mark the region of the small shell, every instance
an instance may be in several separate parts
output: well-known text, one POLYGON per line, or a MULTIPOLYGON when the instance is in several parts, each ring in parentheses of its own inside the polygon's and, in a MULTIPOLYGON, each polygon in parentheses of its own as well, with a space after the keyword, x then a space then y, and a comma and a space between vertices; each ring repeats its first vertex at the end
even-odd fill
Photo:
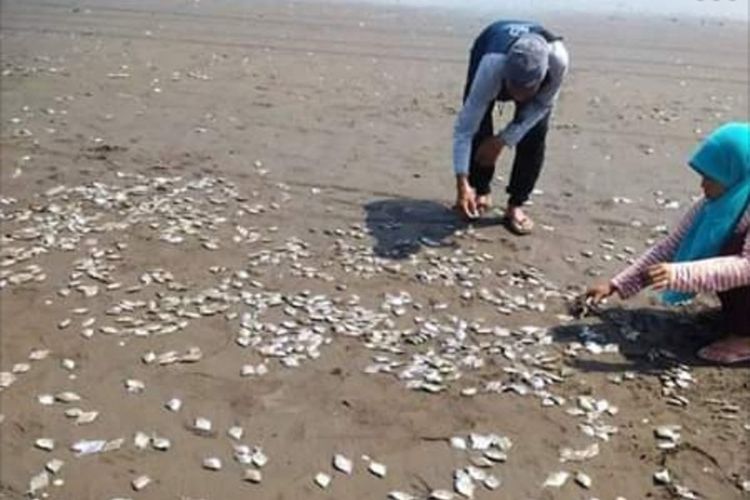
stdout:
POLYGON ((242 377, 246 377, 251 376, 256 374, 256 370, 254 366, 249 364, 248 364, 241 366, 240 374, 242 377))
POLYGON ((89 298, 93 297, 97 295, 99 290, 98 286, 94 285, 90 286, 83 286, 83 285, 78 287, 78 290, 83 294, 85 298, 89 298))
POLYGON ((82 440, 78 441, 71 445, 71 450, 76 453, 78 457, 85 455, 93 454, 101 452, 107 444, 105 440, 82 440))
POLYGON ((486 478, 488 474, 482 469, 478 468, 474 466, 467 466, 466 471, 469 475, 474 481, 483 482, 486 478))
POLYGON ((671 475, 667 469, 663 469, 656 472, 653 477, 655 482, 658 484, 671 484, 671 475))
POLYGON ((483 456, 471 456, 469 459, 472 465, 482 468, 492 468, 496 463, 483 456))
POLYGON ((454 488, 456 492, 463 496, 467 498, 473 498, 475 489, 475 486, 469 474, 465 470, 459 469, 454 472, 454 488))
POLYGON ((458 450, 462 450, 462 451, 467 449, 467 444, 465 438, 455 436, 450 438, 450 443, 451 447, 458 450))
POLYGON ((66 417, 71 418, 77 418, 83 413, 85 413, 80 408, 74 407, 66 409, 64 413, 66 417))
POLYGON ((322 473, 319 473, 315 476, 314 481, 320 488, 325 489, 329 486, 331 482, 331 478, 330 476, 326 474, 321 472, 322 473))
POLYGON ((468 387, 461 390, 461 395, 466 397, 470 397, 474 396, 478 394, 478 389, 475 387, 468 387))
POLYGON ((212 424, 210 420, 200 417, 195 419, 194 425, 194 429, 197 431, 207 433, 211 432, 212 428, 212 424))
POLYGON ((383 464, 374 461, 369 464, 368 469, 372 474, 378 477, 382 478, 386 476, 387 472, 387 467, 383 464))
POLYGON ((410 494, 399 491, 391 491, 388 495, 388 500, 416 500, 416 497, 410 494))
POLYGON ((31 369, 31 365, 27 363, 16 363, 12 368, 12 373, 17 374, 21 374, 26 373, 31 369))
POLYGON ((47 394, 43 394, 38 396, 37 395, 37 399, 40 404, 48 406, 49 405, 53 405, 55 401, 55 397, 53 395, 47 394))
POLYGON ((489 490, 494 490, 498 488, 501 484, 501 482, 496 476, 492 475, 488 475, 483 482, 484 486, 489 490))
POLYGON ((43 471, 38 474, 32 477, 29 484, 29 493, 34 494, 38 491, 47 488, 49 485, 50 480, 49 475, 46 471, 43 471))
POLYGON ((150 442, 150 437, 146 434, 142 432, 137 432, 134 438, 134 446, 138 449, 143 450, 147 448, 150 442))
POLYGON ((469 437, 471 448, 472 450, 483 451, 488 449, 493 443, 493 437, 472 433, 469 437))
POLYGON ((233 439, 237 441, 239 441, 242 439, 244 432, 243 428, 239 426, 234 426, 230 428, 229 428, 227 432, 228 435, 233 439))
POLYGON ((151 483, 151 478, 146 475, 142 475, 132 480, 131 485, 134 490, 139 491, 143 489, 151 483))
POLYGON ((256 484, 262 482, 262 472, 256 469, 246 469, 242 480, 256 484))
POLYGON ((676 425, 664 425, 655 428, 654 433, 657 438, 676 442, 680 440, 681 436, 680 431, 682 426, 676 425))
POLYGON ((678 444, 677 442, 673 441, 659 441, 657 444, 657 448, 661 450, 672 450, 677 448, 678 444))
POLYGON ((251 460, 253 464, 259 468, 264 467, 268 462, 268 458, 263 452, 260 448, 257 448, 252 455, 251 460))
POLYGON ((503 462, 507 461, 507 455, 505 452, 495 449, 490 449, 484 452, 484 456, 488 459, 494 462, 503 462))
POLYGON ((598 444, 596 442, 585 448, 580 450, 576 450, 569 448, 563 448, 560 452, 560 462, 566 462, 575 461, 579 462, 591 459, 599 455, 600 450, 598 444))
POLYGON ((203 357, 203 353, 199 347, 191 347, 180 359, 181 362, 186 363, 192 363, 200 361, 203 357))
POLYGON ((161 437, 154 437, 152 440, 152 447, 156 450, 163 451, 167 451, 171 447, 171 443, 169 439, 161 437))
POLYGON ((123 438, 119 438, 106 442, 102 450, 104 452, 108 452, 117 450, 121 448, 124 443, 125 440, 123 438))
POLYGON ((40 438, 35 441, 35 447, 42 450, 49 451, 54 450, 55 444, 54 440, 49 438, 40 438))
POLYGON ((10 372, 0 372, 0 388, 6 388, 13 384, 17 379, 16 375, 10 372))
POLYGON ((246 465, 252 464, 252 455, 249 447, 245 445, 234 445, 234 456, 235 460, 241 464, 246 465))
POLYGON ((339 471, 348 475, 351 475, 353 468, 353 464, 351 460, 340 454, 336 454, 333 459, 333 465, 335 469, 339 471))
POLYGON ((57 474, 62 468, 65 462, 59 459, 52 459, 45 465, 45 469, 49 472, 53 474, 57 474))
POLYGON ((567 471, 559 471, 550 474, 547 478, 543 484, 543 487, 561 488, 567 481, 570 475, 567 471))
POLYGON ((173 412, 177 412, 181 409, 182 405, 182 401, 180 399, 176 398, 171 398, 165 405, 165 407, 169 410, 173 412))
POLYGON ((55 399, 60 402, 65 403, 77 402, 81 400, 81 397, 77 394, 73 392, 63 392, 55 395, 55 399))
POLYGON ((177 351, 169 351, 156 356, 155 360, 161 365, 167 365, 175 363, 179 361, 180 359, 179 355, 177 351))
POLYGON ((453 500, 454 494, 447 490, 434 490, 430 493, 429 500, 453 500))
POLYGON ((589 489, 592 484, 592 479, 586 474, 582 472, 578 472, 575 476, 575 482, 585 489, 589 489))
POLYGON ((91 423, 95 421, 99 414, 99 412, 95 411, 91 411, 87 412, 80 412, 76 418, 76 425, 83 425, 91 423))
POLYGON ((126 388, 128 392, 133 393, 139 393, 145 391, 145 385, 142 381, 135 379, 127 379, 124 383, 126 388))
POLYGON ((203 460, 202 464, 205 469, 210 470, 217 471, 222 468, 222 463, 220 459, 215 457, 210 457, 203 460))

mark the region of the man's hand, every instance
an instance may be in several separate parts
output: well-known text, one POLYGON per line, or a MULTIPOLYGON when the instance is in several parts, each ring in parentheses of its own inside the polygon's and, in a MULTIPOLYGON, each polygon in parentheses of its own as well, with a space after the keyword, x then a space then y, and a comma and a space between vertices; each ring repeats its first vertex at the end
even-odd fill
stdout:
POLYGON ((666 263, 661 263, 649 267, 646 271, 646 281, 656 290, 666 290, 674 278, 674 269, 673 265, 666 263))
POLYGON ((457 178, 457 198, 455 208, 465 216, 470 219, 475 219, 480 216, 477 207, 475 190, 469 185, 467 177, 464 175, 459 175, 457 178))
POLYGON ((499 137, 493 136, 484 140, 477 149, 475 155, 475 159, 480 166, 490 167, 494 166, 504 147, 504 142, 499 137))

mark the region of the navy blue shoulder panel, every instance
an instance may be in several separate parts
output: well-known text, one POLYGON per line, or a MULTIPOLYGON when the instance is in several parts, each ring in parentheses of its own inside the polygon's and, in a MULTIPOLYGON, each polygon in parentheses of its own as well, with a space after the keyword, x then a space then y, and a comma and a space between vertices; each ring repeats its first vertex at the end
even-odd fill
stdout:
POLYGON ((555 35, 537 23, 526 21, 512 21, 504 20, 495 22, 484 29, 476 40, 472 50, 482 54, 493 53, 507 53, 508 50, 519 37, 527 33, 536 33, 542 36, 550 43, 563 38, 555 35))

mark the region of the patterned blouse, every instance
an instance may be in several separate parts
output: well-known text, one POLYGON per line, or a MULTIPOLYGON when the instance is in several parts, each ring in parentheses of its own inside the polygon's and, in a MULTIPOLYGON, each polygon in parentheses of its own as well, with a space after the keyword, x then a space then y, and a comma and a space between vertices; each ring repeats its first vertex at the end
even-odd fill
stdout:
MULTIPOLYGON (((736 255, 722 256, 694 261, 674 264, 674 276, 667 288, 679 292, 719 292, 750 285, 750 207, 743 216, 735 231, 735 235, 746 235, 741 253, 736 255)), ((671 262, 679 247, 680 243, 690 228, 697 212, 705 202, 705 199, 695 203, 681 221, 677 228, 663 240, 648 250, 630 266, 613 278, 611 282, 623 299, 631 297, 647 286, 646 271, 652 265, 671 262)))

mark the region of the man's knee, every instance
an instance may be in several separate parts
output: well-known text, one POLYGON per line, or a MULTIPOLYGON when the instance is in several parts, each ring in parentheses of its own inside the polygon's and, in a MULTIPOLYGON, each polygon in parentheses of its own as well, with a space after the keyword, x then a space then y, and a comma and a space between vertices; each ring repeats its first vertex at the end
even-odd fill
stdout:
POLYGON ((537 150, 544 147, 548 130, 548 119, 544 118, 527 132, 518 144, 516 148, 519 151, 537 150))
POLYGON ((529 135, 535 136, 539 137, 543 139, 546 135, 548 131, 549 125, 550 115, 549 113, 544 117, 529 131, 529 135))

